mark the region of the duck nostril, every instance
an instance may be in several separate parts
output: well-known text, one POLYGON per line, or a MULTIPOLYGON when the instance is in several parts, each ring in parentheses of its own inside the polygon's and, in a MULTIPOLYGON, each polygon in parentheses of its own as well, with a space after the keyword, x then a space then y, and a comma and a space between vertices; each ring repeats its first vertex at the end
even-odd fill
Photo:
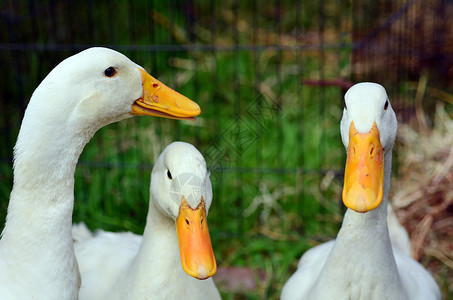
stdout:
POLYGON ((371 147, 370 154, 370 156, 372 156, 374 151, 374 147, 371 147))
POLYGON ((160 86, 156 83, 153 83, 152 87, 153 85, 153 88, 157 88, 160 86))
POLYGON ((188 227, 189 225, 190 227, 190 223, 188 219, 185 219, 185 221, 188 227))

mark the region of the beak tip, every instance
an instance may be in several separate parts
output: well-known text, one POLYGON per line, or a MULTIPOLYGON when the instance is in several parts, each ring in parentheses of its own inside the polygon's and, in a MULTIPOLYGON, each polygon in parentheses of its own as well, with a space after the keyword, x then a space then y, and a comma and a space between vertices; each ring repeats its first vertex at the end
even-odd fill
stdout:
POLYGON ((198 267, 197 274, 198 272, 198 274, 197 278, 202 279, 207 279, 208 277, 208 272, 204 264, 200 264, 198 267))
POLYGON ((194 103, 192 111, 193 111, 193 117, 199 116, 201 113, 201 109, 199 105, 197 103, 193 102, 194 103))
POLYGON ((188 275, 200 280, 205 280, 211 277, 215 274, 217 269, 215 265, 210 271, 205 265, 206 264, 201 263, 196 268, 190 268, 186 265, 183 264, 183 268, 184 270, 188 275))
POLYGON ((343 203, 349 208, 357 212, 364 213, 374 209, 380 204, 382 200, 382 195, 376 194, 374 190, 368 187, 362 187, 361 185, 355 184, 348 189, 343 191, 343 203))

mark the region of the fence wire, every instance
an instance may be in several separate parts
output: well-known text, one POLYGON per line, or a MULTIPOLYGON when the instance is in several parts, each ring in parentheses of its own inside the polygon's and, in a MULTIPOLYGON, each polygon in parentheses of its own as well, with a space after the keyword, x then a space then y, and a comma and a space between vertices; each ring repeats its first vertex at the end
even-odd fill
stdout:
POLYGON ((257 228, 272 232, 280 228, 289 231, 293 225, 277 224, 267 229, 265 224, 273 215, 280 216, 307 210, 322 214, 338 208, 322 203, 322 199, 332 197, 339 203, 338 187, 343 167, 344 150, 340 142, 338 125, 341 115, 343 95, 352 82, 373 80, 386 86, 398 113, 407 121, 414 116, 413 86, 424 73, 430 75, 432 87, 451 88, 452 68, 451 38, 453 33, 450 18, 445 18, 452 9, 450 1, 343 1, 333 0, 311 1, 179 1, 5 1, 0 4, 0 67, 3 76, 0 82, 1 104, 0 201, 1 221, 5 217, 12 181, 13 148, 23 114, 32 92, 51 69, 66 57, 92 46, 106 46, 122 52, 172 87, 198 102, 204 111, 196 123, 141 118, 122 122, 102 129, 87 146, 77 167, 75 220, 84 220, 95 226, 140 231, 142 227, 129 219, 145 220, 149 172, 160 151, 173 140, 184 140, 192 143, 202 151, 210 166, 219 207, 233 207, 232 214, 213 213, 214 229, 218 237, 243 236, 257 228), (127 199, 144 199, 141 205, 127 199), (237 224, 224 225, 234 218, 238 220, 237 224), (92 212, 98 206, 103 212, 92 212))

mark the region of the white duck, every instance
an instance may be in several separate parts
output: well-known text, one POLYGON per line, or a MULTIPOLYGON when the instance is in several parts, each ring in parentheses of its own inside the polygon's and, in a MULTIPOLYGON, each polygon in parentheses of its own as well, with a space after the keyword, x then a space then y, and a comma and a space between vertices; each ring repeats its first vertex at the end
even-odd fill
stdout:
POLYGON ((136 115, 153 115, 179 119, 192 118, 200 113, 200 107, 195 103, 158 82, 139 66, 120 53, 106 48, 91 48, 66 59, 53 69, 33 93, 23 119, 14 154, 14 183, 10 198, 6 223, 0 242, 0 299, 77 299, 80 280, 73 244, 71 229, 73 205, 74 173, 78 158, 85 145, 98 129, 110 123, 136 115))
MULTIPOLYGON (((82 277, 82 285, 80 291, 80 299, 207 299, 221 299, 218 291, 211 277, 216 271, 216 264, 210 240, 206 216, 212 201, 212 189, 204 158, 193 145, 181 142, 174 142, 165 149, 156 162, 151 175, 149 211, 143 237, 130 233, 114 233, 98 231, 94 237, 75 242, 75 250, 82 277)), ((80 232, 80 226, 73 228, 80 232)))
POLYGON ((387 200, 390 184, 392 149, 397 129, 397 121, 384 88, 375 83, 359 83, 350 88, 345 96, 345 106, 341 123, 341 136, 348 153, 344 180, 343 201, 348 208, 336 240, 325 243, 307 251, 299 262, 297 271, 292 275, 282 290, 281 299, 339 300, 344 299, 388 300, 399 299, 423 300, 440 299, 440 290, 431 275, 417 262, 391 245, 387 223, 387 200))

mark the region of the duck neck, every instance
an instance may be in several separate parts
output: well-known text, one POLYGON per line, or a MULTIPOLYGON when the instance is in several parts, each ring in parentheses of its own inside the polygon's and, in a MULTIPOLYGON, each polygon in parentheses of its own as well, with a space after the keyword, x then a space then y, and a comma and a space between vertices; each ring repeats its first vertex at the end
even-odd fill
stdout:
POLYGON ((78 129, 70 126, 69 122, 63 122, 57 127, 49 120, 36 120, 31 113, 26 112, 15 148, 14 173, 14 183, 9 202, 7 219, 0 243, 1 251, 8 256, 9 264, 15 268, 15 272, 19 274, 24 273, 21 280, 28 280, 42 283, 46 280, 54 284, 48 286, 55 286, 61 283, 67 286, 78 287, 79 280, 76 260, 74 254, 71 228, 74 199, 74 173, 77 161, 84 146, 94 133, 94 130, 77 135, 78 129), (35 274, 29 270, 35 270, 39 273, 35 274))
POLYGON ((25 238, 42 240, 44 232, 50 237, 57 237, 54 234, 64 231, 70 232, 72 220, 74 180, 74 173, 78 159, 84 147, 94 132, 77 135, 78 130, 72 130, 63 124, 58 128, 44 124, 36 125, 25 115, 15 148, 14 173, 14 182, 9 204, 7 220, 3 234, 3 240, 11 235, 18 236, 19 232, 25 238))
MULTIPOLYGON (((185 273, 182 267, 180 258, 177 234, 176 235, 175 221, 162 213, 160 208, 155 205, 153 199, 150 199, 150 206, 147 218, 147 223, 144 231, 143 238, 140 248, 130 267, 126 280, 129 281, 127 284, 131 293, 137 293, 137 295, 141 295, 152 290, 163 286, 167 286, 173 282, 179 282, 183 281, 190 276, 185 273), (151 282, 145 282, 140 280, 140 278, 154 278, 151 282)), ((176 289, 181 287, 173 287, 176 289)))
POLYGON ((390 240, 387 224, 387 209, 388 193, 390 186, 390 180, 392 157, 391 150, 385 155, 384 176, 384 191, 382 203, 374 210, 364 213, 358 213, 348 208, 333 248, 320 275, 318 282, 318 295, 323 293, 322 286, 332 286, 342 293, 347 293, 351 299, 355 299, 354 293, 358 293, 367 299, 375 299, 375 295, 383 295, 389 289, 395 292, 400 292, 400 299, 405 299, 401 286, 401 282, 396 265, 390 240))
POLYGON ((153 200, 151 198, 146 226, 144 231, 142 243, 136 259, 141 261, 144 265, 148 265, 151 269, 155 263, 163 264, 169 267, 175 268, 179 267, 183 271, 180 260, 178 241, 176 232, 175 221, 162 213, 160 208, 155 205, 153 200))

